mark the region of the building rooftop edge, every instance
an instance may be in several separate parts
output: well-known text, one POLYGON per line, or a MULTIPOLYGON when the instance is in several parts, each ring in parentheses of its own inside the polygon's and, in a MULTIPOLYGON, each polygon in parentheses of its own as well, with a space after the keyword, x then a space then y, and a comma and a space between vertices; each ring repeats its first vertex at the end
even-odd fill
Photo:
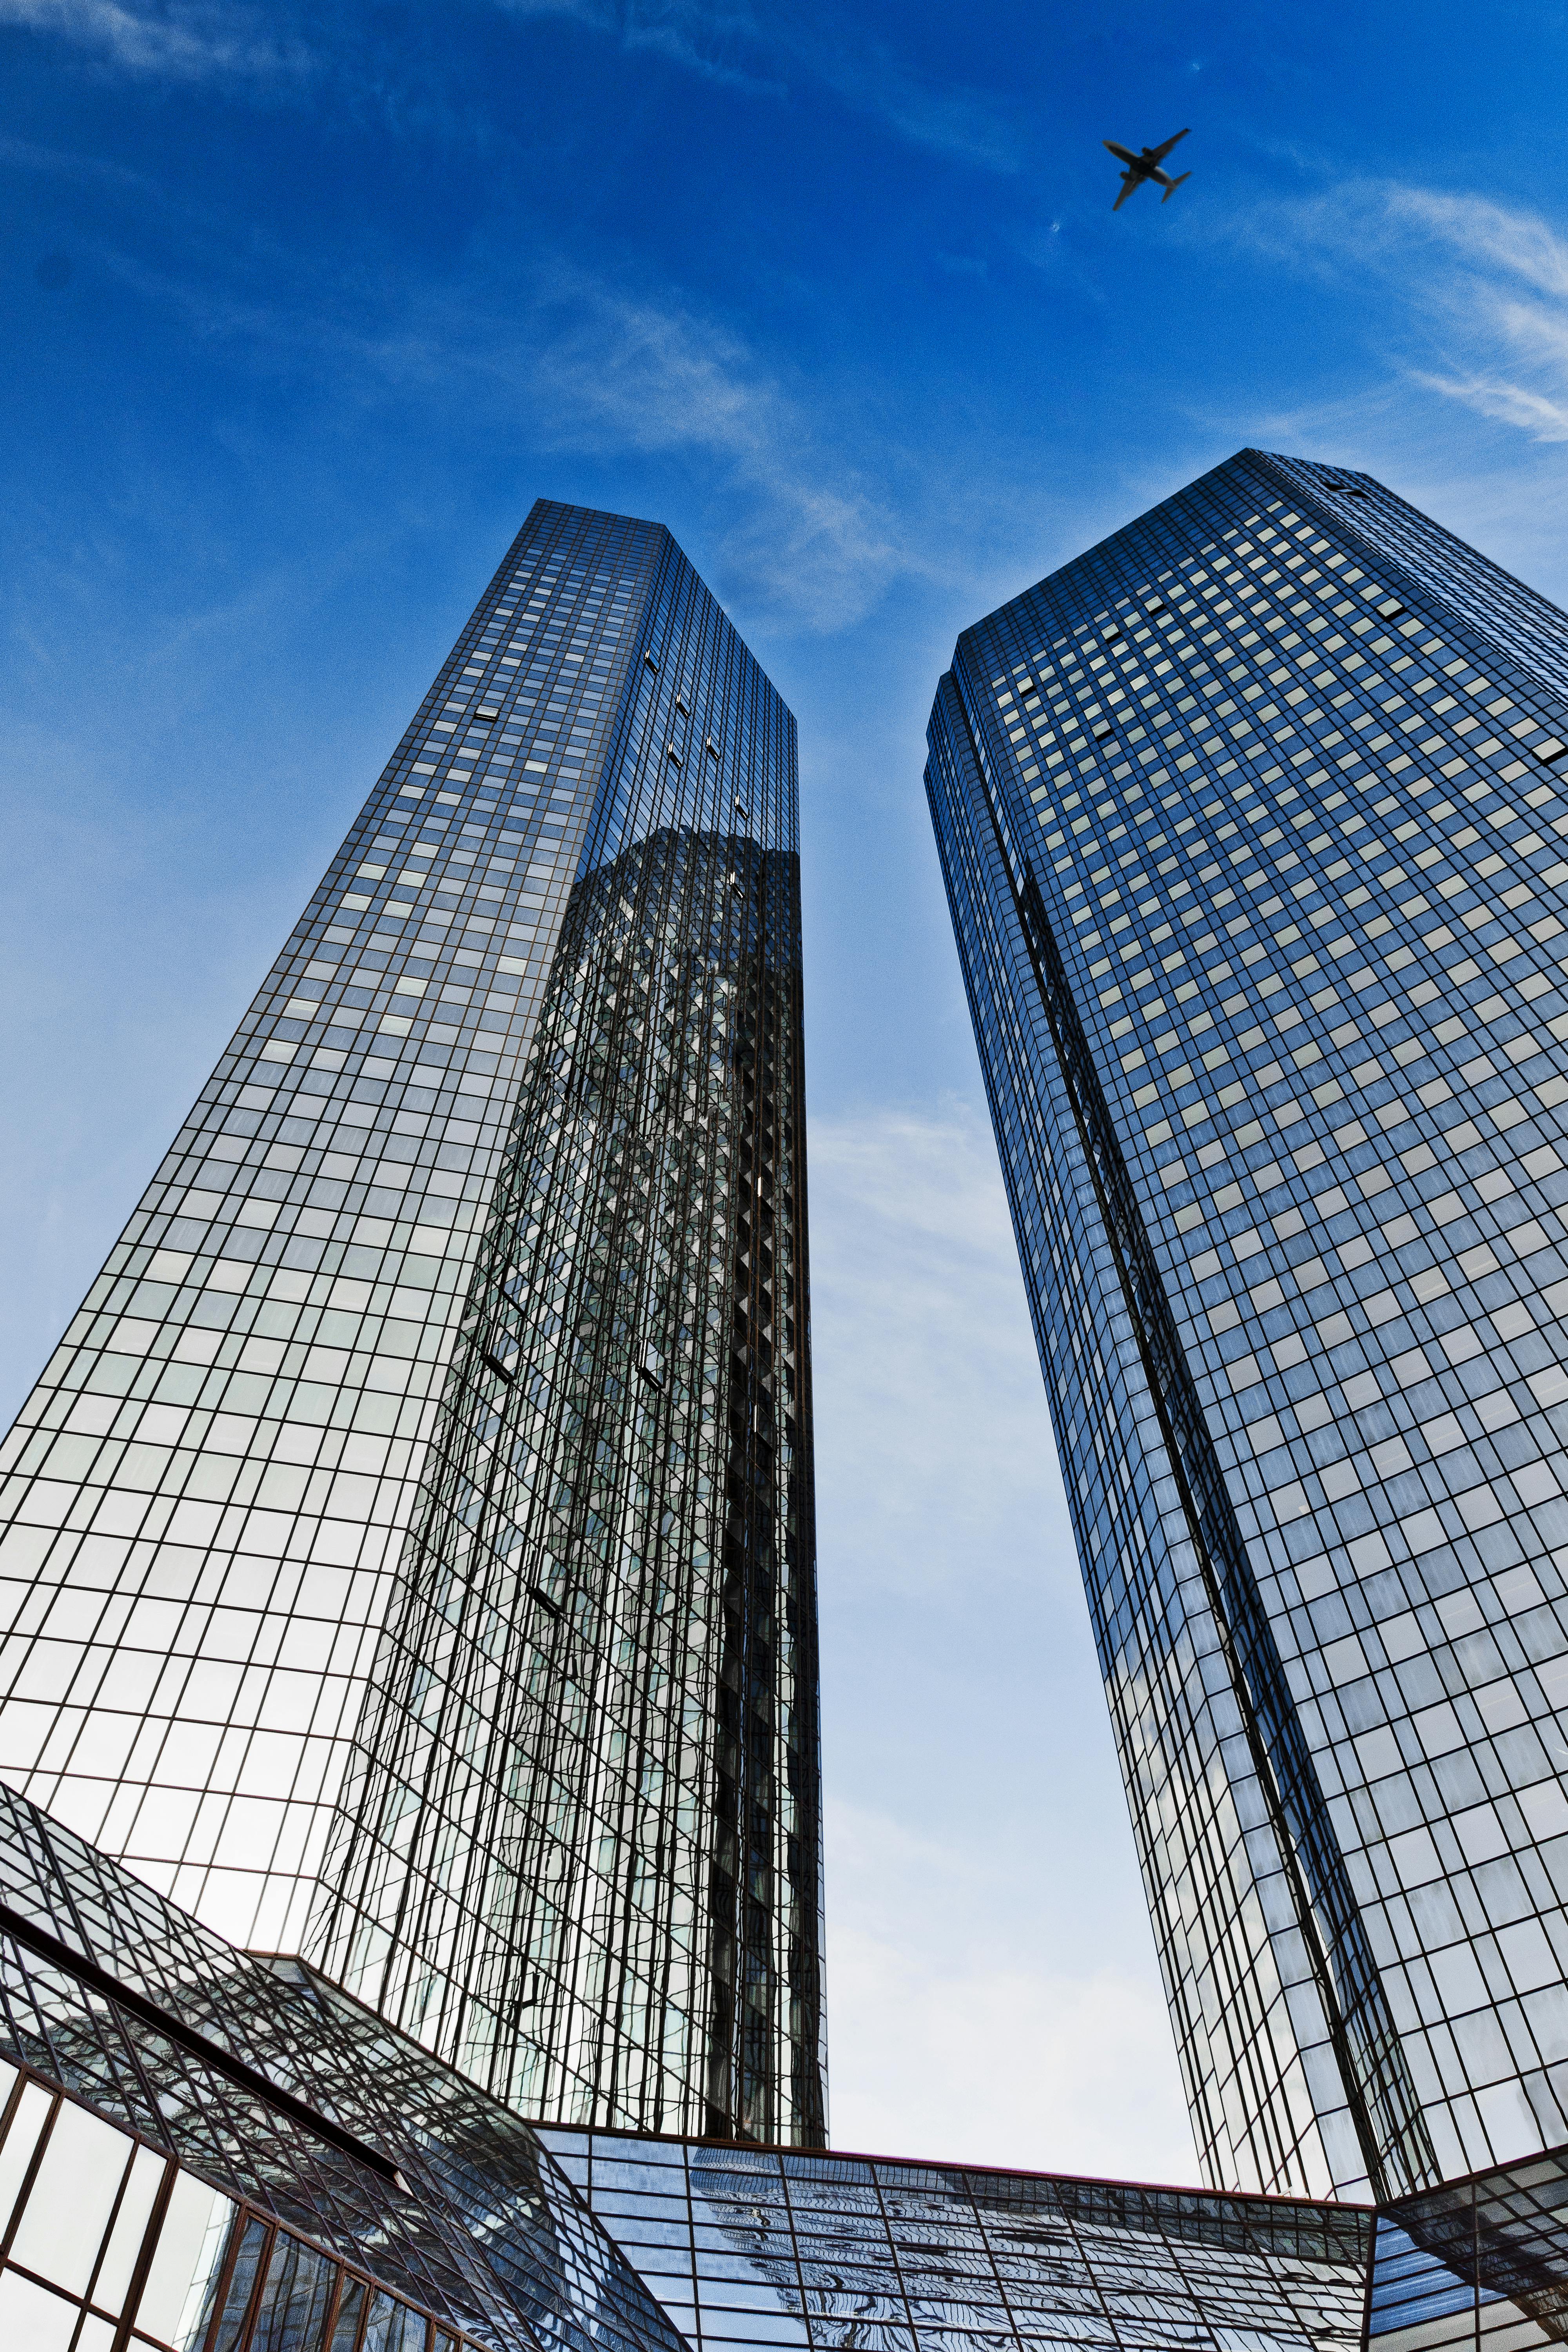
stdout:
MULTIPOLYGON (((964 627, 955 640, 952 667, 956 667, 965 645, 980 630, 1063 574, 1140 529, 1187 494, 1200 489, 1211 479, 1248 460, 1266 466, 1295 467, 1322 465, 1331 461, 1299 457, 1247 445, 1156 501, 1101 538, 1073 553, 964 627)), ((1337 467, 1342 475, 1384 488, 1374 477, 1350 467, 1337 467)))
POLYGON ((805 2147, 784 2143, 735 2140, 586 2123, 531 2115, 521 2118, 537 2132, 559 2131, 671 2146, 694 2146, 735 2153, 904 2167, 910 2169, 985 2175, 1000 2179, 1034 2180, 1159 2196, 1177 2196, 1214 2202, 1241 2203, 1274 2210, 1303 2208, 1333 2214, 1373 2214, 1381 2209, 1369 2202, 1120 2178, 951 2158, 899 2156, 839 2147, 805 2147))

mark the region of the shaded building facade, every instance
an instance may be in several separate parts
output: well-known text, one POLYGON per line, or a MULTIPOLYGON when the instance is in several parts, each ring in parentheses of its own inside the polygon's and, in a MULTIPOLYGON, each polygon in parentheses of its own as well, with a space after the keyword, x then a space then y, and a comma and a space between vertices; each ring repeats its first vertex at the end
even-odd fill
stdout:
POLYGON ((799 1067, 798 885, 794 859, 740 835, 668 827, 595 868, 571 905, 429 1466, 406 1575, 374 1678, 319 1937, 321 1965, 533 2113, 647 2115, 650 2125, 814 2143, 824 2136, 819 2021, 817 1765, 799 1067))
POLYGON ((1200 2154, 1214 2185, 1400 2198, 1568 2135, 1568 1803, 1562 1788, 1568 1677, 1566 1374, 1568 992, 1564 987, 1568 621, 1368 477, 1247 450, 963 634, 931 713, 927 785, 1200 2154))
POLYGON ((0 1773, 214 1928, 250 1946, 305 1953, 500 2095, 574 2116, 816 2141, 824 2137, 818 1768, 795 720, 662 527, 538 501, 0 1452, 0 1773))

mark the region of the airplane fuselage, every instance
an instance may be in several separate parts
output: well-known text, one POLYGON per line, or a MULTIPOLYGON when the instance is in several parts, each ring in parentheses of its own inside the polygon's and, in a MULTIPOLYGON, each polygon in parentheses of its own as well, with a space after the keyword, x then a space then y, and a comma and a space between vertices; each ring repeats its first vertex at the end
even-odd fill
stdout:
POLYGON ((1146 147, 1137 153, 1107 141, 1106 145, 1116 157, 1126 163, 1138 183, 1151 180, 1163 186, 1169 187, 1174 184, 1171 175, 1165 172, 1154 159, 1154 151, 1146 147))

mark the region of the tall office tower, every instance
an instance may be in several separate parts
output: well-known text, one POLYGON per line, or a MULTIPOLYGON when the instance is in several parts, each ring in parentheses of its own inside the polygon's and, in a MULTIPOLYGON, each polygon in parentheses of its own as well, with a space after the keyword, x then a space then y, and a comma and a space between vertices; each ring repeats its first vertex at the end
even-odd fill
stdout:
POLYGON ((964 633, 931 716, 928 787, 1198 2145, 1211 2183, 1398 2195, 1568 2137, 1568 1176, 1567 795, 1557 788, 1568 730, 1568 620, 1365 476, 1245 451, 964 633))
POLYGON ((824 2137, 818 1763, 795 724, 775 691, 663 528, 544 501, 536 504, 5 1444, 0 1773, 214 1928, 253 1946, 302 1952, 498 2095, 563 2117, 816 2143, 824 2137))

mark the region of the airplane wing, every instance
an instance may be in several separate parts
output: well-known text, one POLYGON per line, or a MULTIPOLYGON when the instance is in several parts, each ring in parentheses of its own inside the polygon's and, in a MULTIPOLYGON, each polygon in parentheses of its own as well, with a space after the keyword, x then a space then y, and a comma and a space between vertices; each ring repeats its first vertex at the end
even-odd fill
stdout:
POLYGON ((1152 151, 1149 160, 1155 164, 1160 163, 1180 141, 1189 134, 1190 126, 1179 131, 1152 151))
POLYGON ((1130 170, 1122 173, 1121 191, 1112 206, 1112 211, 1118 210, 1139 184, 1139 175, 1130 170))
POLYGON ((1131 151, 1115 142, 1106 140, 1101 142, 1110 153, 1120 161, 1129 165, 1133 164, 1137 160, 1131 151))

